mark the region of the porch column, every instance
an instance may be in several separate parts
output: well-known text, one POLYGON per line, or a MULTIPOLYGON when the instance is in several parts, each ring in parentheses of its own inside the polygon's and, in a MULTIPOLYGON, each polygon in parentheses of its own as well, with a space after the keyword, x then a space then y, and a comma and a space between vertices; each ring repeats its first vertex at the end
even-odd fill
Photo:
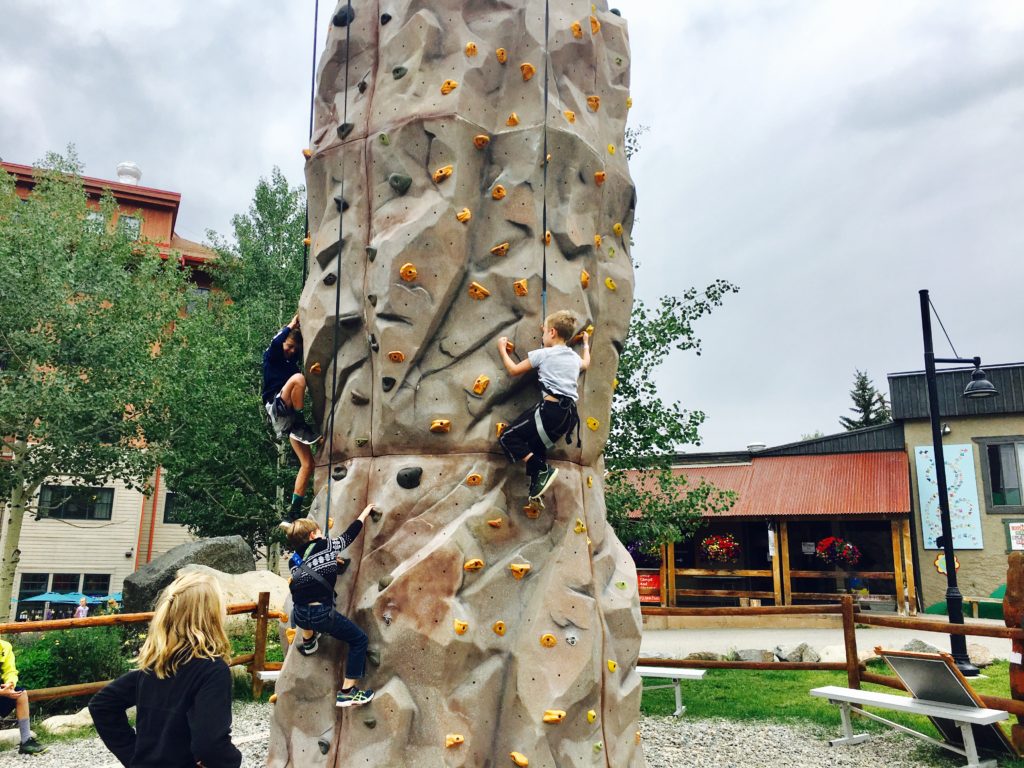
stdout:
POLYGON ((674 546, 674 542, 670 542, 667 547, 668 557, 667 564, 668 586, 667 591, 668 595, 669 605, 673 607, 677 606, 676 585, 676 570, 674 546))
POLYGON ((668 605, 667 600, 668 568, 668 545, 663 544, 660 548, 661 561, 660 570, 660 605, 664 607, 668 605))
POLYGON ((782 520, 779 524, 780 531, 778 544, 781 563, 782 575, 782 584, 784 592, 784 604, 788 605, 792 604, 792 587, 790 571, 789 541, 788 528, 788 521, 782 520))
POLYGON ((904 616, 906 612, 904 594, 903 560, 902 549, 902 534, 900 520, 890 520, 893 559, 894 583, 897 613, 904 616))
POLYGON ((781 569, 781 555, 779 531, 779 526, 774 521, 771 525, 770 534, 774 539, 774 547, 775 551, 772 560, 772 574, 773 580, 774 602, 776 606, 783 604, 782 580, 781 569))
POLYGON ((914 566, 914 552, 909 517, 901 521, 902 536, 903 542, 904 564, 905 575, 907 584, 908 602, 908 608, 911 616, 917 615, 917 605, 916 586, 914 566))

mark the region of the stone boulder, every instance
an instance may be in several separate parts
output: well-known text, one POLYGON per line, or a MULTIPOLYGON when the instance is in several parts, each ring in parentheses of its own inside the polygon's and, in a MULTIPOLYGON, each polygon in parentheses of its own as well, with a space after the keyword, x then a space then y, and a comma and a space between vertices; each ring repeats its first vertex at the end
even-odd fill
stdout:
POLYGON ((721 654, 713 652, 694 652, 689 654, 684 658, 687 660, 710 661, 716 661, 723 660, 725 657, 721 654))
POLYGON ((811 662, 815 663, 821 660, 820 655, 806 643, 801 643, 796 645, 778 646, 775 650, 775 655, 780 661, 791 662, 811 662))
POLYGON ((773 662, 776 660, 775 655, 772 651, 761 649, 743 649, 735 651, 730 655, 734 660, 746 662, 773 662))
POLYGON ((93 721, 87 707, 84 707, 76 713, 63 715, 56 715, 46 719, 41 723, 41 727, 49 733, 55 735, 63 735, 82 728, 92 727, 93 721))
POLYGON ((989 648, 984 645, 977 643, 968 643, 967 650, 971 663, 980 669, 990 666, 994 660, 993 654, 989 648))
POLYGON ((915 639, 910 641, 903 646, 902 650, 906 652, 935 654, 943 652, 940 649, 919 639, 915 639))
POLYGON ((236 535, 206 539, 179 545, 141 568, 126 578, 123 587, 123 604, 125 612, 140 612, 152 610, 160 593, 176 576, 180 569, 193 564, 204 565, 226 574, 241 574, 255 570, 255 560, 252 550, 242 537, 236 535))
MULTIPOLYGON (((264 570, 251 571, 241 574, 232 574, 224 573, 204 565, 193 564, 179 570, 179 575, 193 572, 208 573, 218 581, 227 605, 256 602, 261 592, 268 592, 270 596, 269 606, 271 610, 286 611, 286 605, 289 595, 288 581, 277 573, 264 570)), ((250 614, 228 616, 227 626, 229 631, 248 631, 248 623, 252 620, 250 614)))

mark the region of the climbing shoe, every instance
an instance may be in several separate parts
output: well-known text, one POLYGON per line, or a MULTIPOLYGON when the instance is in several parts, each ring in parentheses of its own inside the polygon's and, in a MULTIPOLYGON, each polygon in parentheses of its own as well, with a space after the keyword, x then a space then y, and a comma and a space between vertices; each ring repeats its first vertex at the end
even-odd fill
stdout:
POLYGON ((36 738, 32 737, 20 744, 19 750, 19 754, 23 754, 32 755, 41 754, 47 751, 47 747, 43 746, 36 738))
POLYGON ((304 656, 309 656, 315 653, 318 649, 318 645, 319 633, 315 633, 307 640, 302 640, 297 647, 299 653, 304 656))
POLYGON ((532 479, 529 493, 530 499, 539 499, 550 487, 558 473, 558 469, 546 466, 535 475, 532 479))
POLYGON ((337 707, 346 707, 362 705, 369 703, 374 697, 374 691, 371 689, 361 690, 354 687, 346 691, 342 691, 337 694, 337 707))
POLYGON ((321 436, 319 432, 306 424, 305 422, 300 420, 293 425, 289 433, 289 437, 301 443, 308 445, 313 445, 319 441, 321 436))

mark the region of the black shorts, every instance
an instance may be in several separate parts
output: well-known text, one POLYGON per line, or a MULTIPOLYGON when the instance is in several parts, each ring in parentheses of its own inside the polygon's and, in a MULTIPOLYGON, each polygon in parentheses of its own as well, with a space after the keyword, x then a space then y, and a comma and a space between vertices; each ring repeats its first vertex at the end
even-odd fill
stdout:
MULTIPOLYGON (((16 699, 5 696, 0 696, 0 719, 5 717, 15 710, 16 704, 16 699)), ((20 686, 16 686, 15 691, 21 691, 26 690, 20 686)))
POLYGON ((572 429, 577 419, 575 403, 569 398, 565 397, 556 402, 544 399, 539 405, 529 409, 523 413, 508 427, 502 433, 499 442, 511 462, 518 462, 531 453, 541 458, 546 456, 547 447, 538 432, 536 422, 536 412, 539 407, 542 425, 551 442, 555 443, 572 429))

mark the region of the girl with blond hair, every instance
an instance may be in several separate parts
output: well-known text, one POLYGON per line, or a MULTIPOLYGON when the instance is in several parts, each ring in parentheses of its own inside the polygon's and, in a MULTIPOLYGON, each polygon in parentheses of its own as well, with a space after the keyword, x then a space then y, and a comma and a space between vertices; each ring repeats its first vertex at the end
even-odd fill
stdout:
POLYGON ((210 574, 188 573, 176 579, 163 591, 136 662, 138 669, 121 676, 94 696, 88 707, 101 740, 126 768, 196 768, 239 768, 242 756, 230 740, 232 683, 229 665, 230 645, 224 629, 225 605, 217 582, 210 574), (136 729, 131 728, 125 711, 136 705, 136 729))

